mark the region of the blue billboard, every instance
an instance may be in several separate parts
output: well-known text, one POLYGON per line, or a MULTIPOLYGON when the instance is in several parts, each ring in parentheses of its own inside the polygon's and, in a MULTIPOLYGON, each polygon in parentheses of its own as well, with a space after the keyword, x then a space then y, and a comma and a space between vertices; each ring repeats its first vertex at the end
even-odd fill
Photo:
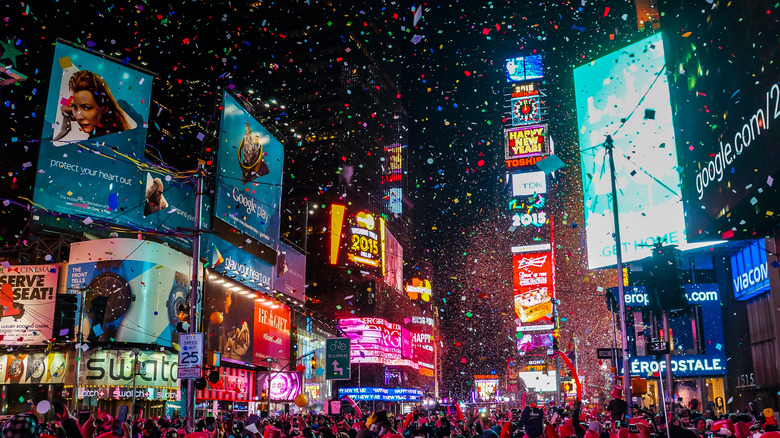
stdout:
POLYGON ((733 283, 735 300, 742 301, 747 300, 770 289, 769 270, 764 239, 750 241, 750 245, 741 250, 736 254, 731 257, 731 268, 733 283))
POLYGON ((510 58, 506 60, 505 67, 507 82, 518 82, 542 79, 543 77, 543 72, 542 55, 530 55, 532 56, 510 58))
POLYGON ((238 229, 271 248, 276 248, 279 236, 281 190, 284 152, 283 145, 256 120, 245 106, 232 96, 223 92, 223 111, 219 137, 218 168, 215 199, 215 217, 238 229))

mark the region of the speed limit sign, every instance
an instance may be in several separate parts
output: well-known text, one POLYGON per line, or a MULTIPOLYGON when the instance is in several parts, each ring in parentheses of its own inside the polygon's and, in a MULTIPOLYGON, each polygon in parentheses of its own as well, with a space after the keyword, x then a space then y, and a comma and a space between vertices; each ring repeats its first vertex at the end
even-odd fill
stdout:
POLYGON ((182 333, 179 337, 179 344, 180 348, 178 358, 178 379, 200 378, 202 375, 203 353, 203 333, 192 333, 186 334, 182 333))

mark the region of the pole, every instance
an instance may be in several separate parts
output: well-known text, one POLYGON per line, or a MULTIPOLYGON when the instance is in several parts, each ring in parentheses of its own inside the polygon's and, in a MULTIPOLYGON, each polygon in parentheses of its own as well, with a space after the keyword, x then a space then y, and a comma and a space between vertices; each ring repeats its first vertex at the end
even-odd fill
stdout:
MULTIPOLYGON (((666 428, 666 432, 667 438, 671 438, 669 429, 668 416, 667 407, 664 401, 663 406, 663 415, 665 420, 666 428)), ((661 393, 661 399, 665 401, 665 393, 664 388, 663 373, 659 372, 659 378, 660 380, 659 385, 661 393)))
POLYGON ((135 416, 137 381, 137 376, 139 372, 139 363, 138 361, 139 349, 135 348, 137 349, 133 349, 134 356, 133 373, 133 388, 131 406, 131 414, 130 416, 131 420, 135 420, 135 416))
POLYGON ((620 233, 615 169, 613 152, 614 146, 612 137, 608 135, 605 142, 605 147, 609 157, 612 198, 612 206, 615 232, 614 234, 616 246, 615 254, 617 259, 618 297, 620 313, 619 317, 620 321, 621 343, 622 350, 623 384, 623 391, 629 406, 627 413, 627 418, 631 416, 630 379, 629 368, 628 345, 626 331, 626 313, 624 289, 623 283, 622 248, 620 233))
MULTIPOLYGON (((672 398, 674 394, 673 387, 673 380, 671 364, 671 353, 665 354, 666 370, 666 392, 668 397, 670 397, 670 405, 674 401, 672 398)), ((668 313, 664 310, 662 313, 662 317, 664 334, 664 340, 668 346, 671 346, 670 342, 670 338, 668 317, 668 313)))
POLYGON ((267 360, 268 361, 266 385, 267 387, 266 391, 267 405, 267 418, 271 418, 271 396, 272 364, 274 360, 272 357, 268 357, 267 360))
MULTIPOLYGON (((200 253, 200 233, 196 233, 193 239, 193 243, 191 284, 189 296, 189 333, 195 333, 197 321, 198 285, 200 253)), ((201 220, 201 204, 203 188, 203 179, 204 163, 199 161, 197 175, 195 185, 195 204, 194 225, 195 229, 199 229, 201 220)), ((194 430, 194 417, 196 401, 195 387, 193 379, 187 379, 187 396, 185 402, 185 421, 191 425, 187 430, 194 430)))
POLYGON ((79 290, 79 295, 80 302, 79 309, 79 321, 77 350, 77 362, 75 365, 75 380, 73 385, 72 404, 72 409, 78 412, 79 388, 80 370, 82 359, 83 348, 82 350, 81 345, 83 338, 82 332, 83 320, 85 290, 79 290))

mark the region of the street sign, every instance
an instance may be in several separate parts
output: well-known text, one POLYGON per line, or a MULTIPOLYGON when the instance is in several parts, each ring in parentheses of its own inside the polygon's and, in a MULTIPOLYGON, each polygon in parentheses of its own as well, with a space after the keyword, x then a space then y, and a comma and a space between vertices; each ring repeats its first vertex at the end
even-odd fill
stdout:
POLYGON ((202 375, 203 353, 203 333, 181 333, 179 336, 179 344, 180 348, 178 358, 178 378, 183 379, 200 378, 202 375))
POLYGON ((327 380, 348 380, 351 378, 350 355, 350 338, 328 338, 326 341, 325 368, 327 380))
POLYGON ((653 355, 661 355, 670 353, 670 346, 668 342, 660 341, 652 341, 647 343, 647 350, 648 354, 653 355))
POLYGON ((612 359, 614 353, 618 359, 622 359, 622 353, 619 349, 599 348, 597 350, 597 359, 612 359))

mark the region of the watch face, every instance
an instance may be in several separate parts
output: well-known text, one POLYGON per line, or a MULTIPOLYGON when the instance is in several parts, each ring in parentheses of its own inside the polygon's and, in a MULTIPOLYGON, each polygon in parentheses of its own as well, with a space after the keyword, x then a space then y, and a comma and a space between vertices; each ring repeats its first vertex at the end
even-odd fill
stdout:
POLYGON ((15 358, 11 363, 8 368, 8 375, 12 378, 16 379, 22 376, 23 372, 23 363, 21 359, 15 358))
POLYGON ((45 371, 45 363, 40 359, 35 358, 32 362, 30 369, 31 377, 37 379, 41 378, 45 371))
POLYGON ((186 304, 186 295, 187 291, 183 286, 179 285, 175 285, 170 294, 168 302, 167 302, 169 318, 171 324, 176 325, 179 321, 178 315, 179 311, 179 306, 182 304, 186 304))
POLYGON ((94 318, 93 302, 96 298, 101 296, 106 297, 104 318, 103 319, 103 324, 115 321, 127 311, 131 302, 131 293, 129 285, 122 277, 117 274, 110 272, 99 274, 90 284, 85 297, 85 308, 89 314, 90 318, 94 318))

